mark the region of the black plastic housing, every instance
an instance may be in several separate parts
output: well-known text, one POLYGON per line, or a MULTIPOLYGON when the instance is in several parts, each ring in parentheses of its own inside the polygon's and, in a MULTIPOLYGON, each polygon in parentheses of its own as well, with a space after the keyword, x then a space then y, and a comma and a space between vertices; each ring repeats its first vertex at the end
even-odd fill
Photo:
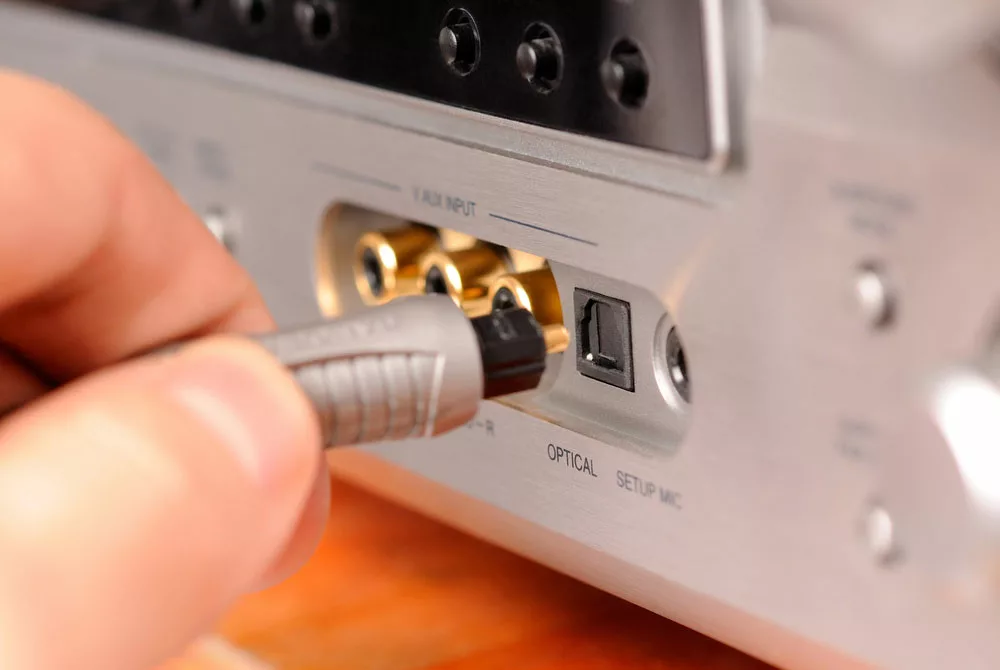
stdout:
POLYGON ((635 389, 633 362, 630 306, 628 302, 602 295, 578 287, 574 292, 574 303, 576 323, 577 369, 580 374, 630 392, 635 389))
POLYGON ((697 159, 709 159, 712 147, 708 109, 703 8, 701 0, 467 0, 460 3, 447 0, 98 0, 54 0, 50 3, 116 21, 388 90, 509 119, 697 159), (531 83, 518 68, 518 49, 536 25, 544 25, 558 40, 561 63, 557 86, 543 87, 531 83), (474 19, 479 52, 475 68, 467 72, 445 63, 439 36, 457 9, 474 19), (317 36, 302 19, 309 11, 331 17, 317 36))
POLYGON ((488 315, 472 319, 472 325, 479 339, 484 375, 484 398, 488 399, 536 389, 540 383, 546 367, 547 350, 542 328, 529 311, 520 308, 495 311, 488 315))

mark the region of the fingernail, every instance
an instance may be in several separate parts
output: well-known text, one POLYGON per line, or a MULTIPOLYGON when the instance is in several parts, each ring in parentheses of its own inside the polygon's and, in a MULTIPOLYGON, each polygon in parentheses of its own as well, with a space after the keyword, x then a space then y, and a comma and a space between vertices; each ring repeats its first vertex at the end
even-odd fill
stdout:
POLYGON ((247 342, 221 339, 186 347, 167 364, 166 387, 172 398, 215 434, 221 444, 228 448, 243 468, 264 487, 282 479, 291 471, 303 465, 303 450, 315 450, 314 458, 319 459, 318 427, 304 396, 284 369, 257 345, 247 342))

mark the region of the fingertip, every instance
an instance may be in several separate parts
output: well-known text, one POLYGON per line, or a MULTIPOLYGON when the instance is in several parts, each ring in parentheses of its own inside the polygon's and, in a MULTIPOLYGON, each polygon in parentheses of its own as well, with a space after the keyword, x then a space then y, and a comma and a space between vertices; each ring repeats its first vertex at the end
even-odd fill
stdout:
POLYGON ((255 586, 254 590, 263 590, 274 586, 290 578, 302 568, 314 554, 326 529, 326 525, 330 510, 331 492, 331 476, 328 469, 324 465, 317 473, 314 487, 305 505, 297 527, 283 551, 263 575, 255 586))
POLYGON ((304 494, 310 490, 322 457, 319 424, 308 399, 286 368, 262 347, 244 337, 214 336, 184 347, 172 364, 162 383, 170 396, 216 435, 250 476, 261 486, 268 487, 291 484, 304 494))
POLYGON ((316 417, 291 375, 260 346, 239 338, 217 337, 184 347, 174 354, 135 361, 76 382, 13 417, 0 431, 0 546, 4 547, 5 570, 0 573, 0 621, 17 620, 18 645, 0 653, 0 658, 31 658, 37 667, 68 667, 69 658, 81 663, 75 667, 138 667, 162 660, 209 625, 237 597, 254 589, 269 571, 302 562, 321 524, 316 481, 323 461, 316 417), (54 629, 61 630, 61 648, 39 645, 54 629))

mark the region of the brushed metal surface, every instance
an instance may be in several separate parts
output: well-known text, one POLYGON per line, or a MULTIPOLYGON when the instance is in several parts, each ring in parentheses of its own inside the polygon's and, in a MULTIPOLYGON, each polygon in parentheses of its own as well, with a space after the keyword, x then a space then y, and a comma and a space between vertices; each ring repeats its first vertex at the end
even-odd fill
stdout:
POLYGON ((458 231, 550 259, 566 306, 574 285, 631 301, 636 393, 625 393, 579 376, 569 353, 544 391, 509 404, 486 404, 470 427, 439 441, 371 449, 334 464, 376 489, 786 667, 994 668, 1000 663, 1000 611, 996 597, 967 597, 969 554, 982 545, 977 515, 926 400, 925 385, 959 361, 976 360, 997 332, 1000 174, 1000 81, 987 62, 968 57, 923 70, 894 70, 795 27, 774 25, 766 33, 759 71, 739 86, 737 132, 745 154, 732 171, 708 174, 590 142, 392 96, 283 69, 5 4, 0 7, 0 62, 63 83, 107 113, 144 147, 195 209, 226 212, 240 222, 235 254, 254 274, 279 321, 292 325, 318 318, 315 254, 322 219, 333 202, 347 203, 458 231), (692 404, 685 408, 664 395, 657 380, 658 326, 667 315, 682 335, 692 379, 692 404), (874 329, 856 295, 857 274, 875 263, 892 287, 896 310, 890 323, 874 329), (880 561, 864 530, 872 509, 885 511, 899 552, 895 561, 880 561), (477 203, 472 215, 425 206, 413 189, 431 189, 477 203), (589 460, 592 472, 577 470, 567 452, 589 460))

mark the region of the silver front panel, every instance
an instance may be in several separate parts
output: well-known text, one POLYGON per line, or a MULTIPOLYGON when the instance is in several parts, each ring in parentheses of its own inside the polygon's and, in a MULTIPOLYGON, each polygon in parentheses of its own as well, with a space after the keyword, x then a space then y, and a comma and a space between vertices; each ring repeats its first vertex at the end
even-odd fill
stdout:
MULTIPOLYGON (((555 270, 568 317, 575 285, 630 301, 633 309, 635 394, 578 376, 572 349, 556 362, 545 391, 513 403, 484 405, 477 422, 444 439, 346 454, 333 463, 374 488, 781 665, 792 667, 994 668, 1000 665, 1000 610, 996 587, 967 557, 984 542, 962 479, 929 409, 926 386, 952 364, 978 359, 995 332, 999 295, 1000 80, 988 61, 965 57, 934 68, 895 71, 803 30, 777 25, 764 32, 741 24, 727 43, 743 68, 732 75, 728 119, 735 149, 724 165, 698 165, 430 105, 192 46, 7 4, 0 8, 0 63, 60 82, 98 106, 145 149, 192 206, 203 213, 224 211, 233 228, 235 254, 254 275, 279 321, 289 325, 318 319, 316 247, 322 220, 332 203, 347 203, 458 231, 547 258, 555 270), (657 373, 658 327, 668 317, 682 331, 694 388, 690 407, 663 394, 657 373), (879 296, 857 284, 867 269, 875 271, 893 304, 892 321, 880 329, 879 296), (453 195, 476 206, 459 212, 426 205, 423 189, 453 195)), ((730 21, 753 23, 752 12, 732 11, 730 21)))

